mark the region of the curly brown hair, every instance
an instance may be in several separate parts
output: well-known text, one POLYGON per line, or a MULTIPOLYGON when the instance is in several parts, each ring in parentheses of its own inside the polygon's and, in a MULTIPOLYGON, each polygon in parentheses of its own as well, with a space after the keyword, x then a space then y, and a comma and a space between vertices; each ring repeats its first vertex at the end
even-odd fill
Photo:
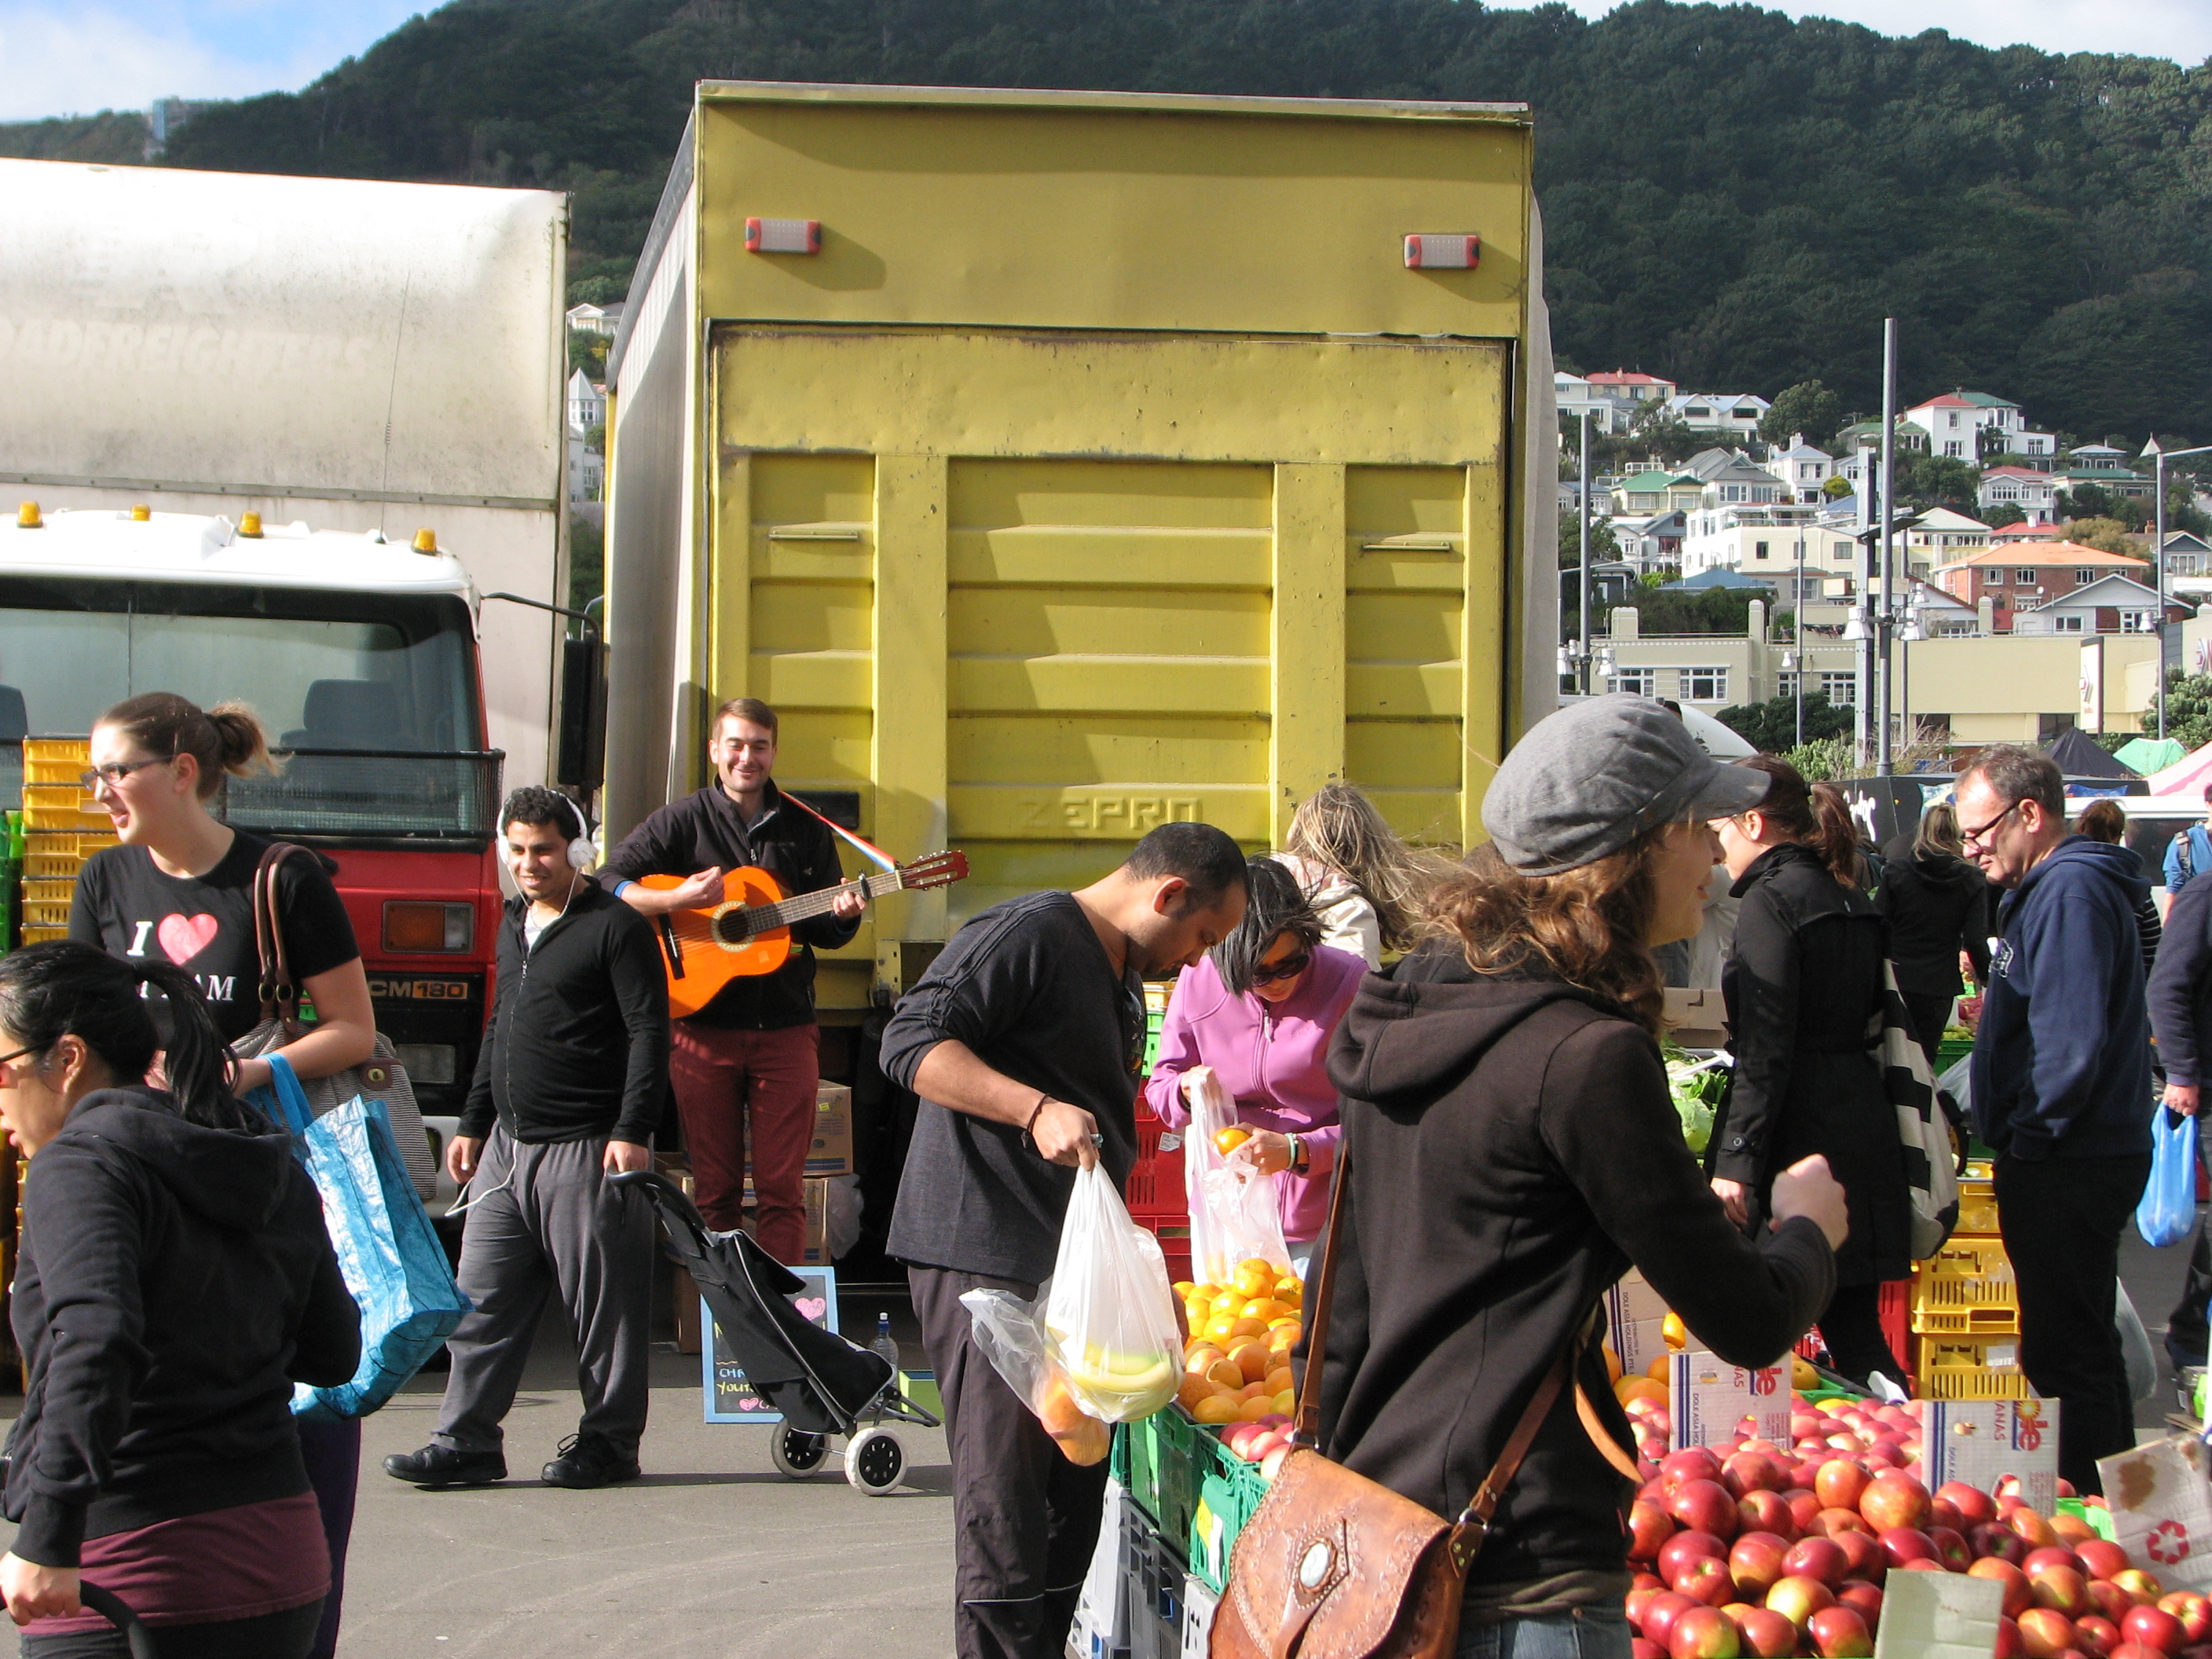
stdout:
POLYGON ((1656 902, 1651 869, 1672 824, 1661 824, 1644 832, 1617 853, 1558 875, 1530 877, 1511 868, 1491 844, 1478 847, 1430 894, 1425 911, 1430 933, 1458 945, 1471 969, 1479 975, 1504 978, 1545 973, 1618 1003, 1656 1036, 1662 1030, 1662 981, 1648 942, 1656 902))

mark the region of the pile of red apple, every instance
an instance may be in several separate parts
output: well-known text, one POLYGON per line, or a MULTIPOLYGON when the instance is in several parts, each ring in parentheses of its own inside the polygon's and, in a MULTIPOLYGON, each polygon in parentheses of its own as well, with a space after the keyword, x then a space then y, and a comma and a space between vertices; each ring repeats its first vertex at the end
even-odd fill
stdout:
POLYGON ((1628 1522, 1634 1583, 1626 1605, 1638 1659, 1773 1659, 1808 1655, 1835 1659, 1871 1655, 1888 1573, 1903 1571, 1959 1571, 1997 1581, 2004 1591, 1997 1659, 2212 1659, 2212 1601, 2190 1592, 2170 1593, 2075 1516, 2045 1516, 2025 1504, 2008 1480, 1995 1495, 1953 1481, 1931 1492, 1899 1462, 1838 1449, 1814 1467, 1766 1442, 1745 1441, 1723 1455, 1695 1447, 1668 1454, 1632 1504, 1628 1522))
POLYGON ((1234 1423, 1220 1431, 1221 1443, 1231 1455, 1256 1465, 1263 1480, 1273 1481, 1290 1449, 1294 1420, 1285 1414, 1272 1413, 1255 1421, 1234 1423))

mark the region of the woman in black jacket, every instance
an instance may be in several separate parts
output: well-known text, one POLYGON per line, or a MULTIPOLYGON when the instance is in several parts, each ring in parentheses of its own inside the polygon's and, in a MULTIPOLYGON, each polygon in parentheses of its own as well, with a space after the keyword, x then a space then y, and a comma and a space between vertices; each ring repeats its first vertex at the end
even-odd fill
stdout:
POLYGON ((313 1186, 295 1161, 289 1140, 230 1094, 223 1051, 204 1000, 188 975, 168 964, 126 965, 74 941, 35 945, 0 960, 0 1124, 30 1161, 10 1322, 29 1374, 23 1405, 8 1440, 3 1510, 21 1528, 0 1566, 0 1591, 32 1659, 125 1655, 122 1636, 79 1606, 80 1574, 118 1595, 159 1633, 160 1651, 176 1659, 300 1659, 316 1637, 331 1563, 289 1408, 295 1382, 331 1386, 351 1379, 360 1357, 359 1311, 340 1274, 313 1186), (142 1085, 157 1048, 146 993, 164 996, 172 1027, 163 1059, 166 1091, 142 1085))
POLYGON ((1810 785, 1787 763, 1763 755, 1738 763, 1771 779, 1765 799, 1754 809, 1714 823, 1741 905, 1731 958, 1722 977, 1734 1064, 1729 1093, 1717 1114, 1706 1159, 1713 1186, 1731 1218, 1757 1237, 1769 1213, 1768 1188, 1776 1173, 1814 1153, 1824 1156, 1850 1198, 1850 1236, 1836 1252, 1836 1295, 1818 1323, 1838 1371, 1861 1382, 1876 1369, 1901 1384, 1905 1369, 1889 1349, 1879 1321, 1880 1282, 1910 1275, 1910 1202, 1896 1119, 1876 1065, 1869 1025, 1882 1006, 1887 927, 1856 878, 1860 859, 1847 808, 1832 784, 1810 785))
POLYGON ((1756 803, 1766 781, 1716 764, 1658 702, 1614 694, 1550 715, 1507 757, 1484 799, 1483 821, 1492 836, 1431 899, 1435 936, 1385 975, 1370 975, 1335 1037, 1329 1068, 1342 1091, 1344 1212, 1319 1397, 1322 1449, 1352 1469, 1448 1517, 1462 1514, 1556 1360, 1572 1352, 1576 1381, 1550 1407, 1468 1576, 1458 1653, 1467 1659, 1534 1650, 1626 1659, 1625 1507, 1631 1487, 1616 1471, 1632 1443, 1601 1354, 1600 1297, 1633 1264, 1707 1347, 1740 1365, 1771 1364, 1807 1327, 1832 1290, 1831 1243, 1843 1236, 1842 1195, 1816 1160, 1775 1182, 1776 1229, 1754 1243, 1729 1224, 1684 1144, 1656 1041, 1662 994, 1650 946, 1696 932, 1714 854, 1702 817, 1756 803), (1615 1444, 1608 1455, 1582 1425, 1576 1395, 1585 1394, 1615 1444))
POLYGON ((1885 860, 1875 898, 1877 909, 1890 925, 1890 952, 1902 999, 1932 1071, 1954 1003, 1964 988, 1960 966, 1960 953, 1966 953, 1978 984, 1987 978, 1992 918, 1988 881, 1978 866, 1965 859, 1955 810, 1948 802, 1938 802, 1924 810, 1908 853, 1885 860))

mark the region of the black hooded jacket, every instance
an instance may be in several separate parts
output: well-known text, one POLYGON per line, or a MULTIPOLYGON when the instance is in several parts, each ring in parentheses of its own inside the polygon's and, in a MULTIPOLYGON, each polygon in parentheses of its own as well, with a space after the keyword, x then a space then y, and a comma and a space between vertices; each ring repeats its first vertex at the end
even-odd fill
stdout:
POLYGON ((1976 865, 1943 851, 1915 857, 1909 849, 1889 856, 1881 865, 1875 906, 1889 923, 1890 951, 1899 990, 1908 995, 1956 997, 1963 987, 1958 960, 1962 949, 1967 953, 1978 980, 1987 978, 1994 915, 1988 881, 1976 865))
POLYGON ((60 1133, 37 1153, 24 1188, 22 1233, 10 1322, 29 1370, 24 1402, 8 1441, 3 1511, 21 1527, 13 1549, 21 1559, 51 1566, 76 1566, 82 1540, 185 1516, 296 1495, 309 1489, 289 1409, 295 1381, 329 1387, 351 1379, 361 1352, 359 1310, 342 1279, 315 1190, 283 1134, 249 1135, 198 1127, 176 1114, 165 1093, 132 1086, 99 1091, 80 1102, 60 1133))
MULTIPOLYGON (((1447 1517, 1457 1515, 1496 1459, 1541 1378, 1605 1291, 1632 1263, 1683 1319, 1700 1346, 1739 1365, 1772 1364, 1824 1310, 1834 1286, 1832 1252, 1815 1223, 1796 1218, 1755 1245, 1730 1224, 1684 1142, 1655 1040, 1614 1005, 1555 981, 1479 979, 1455 950, 1431 945, 1399 963, 1389 978, 1370 975, 1336 1035, 1328 1068, 1341 1091, 1350 1182, 1321 1391, 1322 1445, 1331 1457, 1447 1517)), ((1522 1585, 1572 1571, 1624 1572, 1626 1486, 1587 1436, 1570 1390, 1562 1392, 1508 1493, 1470 1583, 1522 1585)), ((1633 1444, 1595 1343, 1580 1366, 1584 1389, 1623 1447, 1633 1444)))

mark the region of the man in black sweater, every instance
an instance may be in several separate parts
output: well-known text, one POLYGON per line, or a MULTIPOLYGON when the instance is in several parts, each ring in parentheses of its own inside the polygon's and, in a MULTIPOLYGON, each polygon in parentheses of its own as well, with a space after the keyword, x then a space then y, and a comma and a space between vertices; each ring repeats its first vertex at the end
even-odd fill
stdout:
MULTIPOLYGON (((802 1179, 817 1109, 819 1031, 814 1012, 815 949, 835 950, 852 943, 866 901, 861 889, 836 894, 831 911, 793 926, 793 954, 774 974, 732 979, 698 1012, 675 1023, 670 1069, 700 1210, 709 1226, 727 1231, 740 1227, 744 1186, 750 1172, 758 1200, 757 1242, 777 1260, 793 1266, 802 1260, 805 1231, 802 1179)), ((767 871, 787 896, 836 887, 843 880, 835 837, 827 823, 782 793, 772 779, 778 737, 777 714, 757 698, 738 698, 717 709, 708 748, 715 778, 706 787, 653 812, 613 849, 599 879, 629 907, 648 917, 719 904, 728 872, 749 866, 767 871), (686 878, 679 885, 653 890, 639 883, 648 874, 686 878)))
MULTIPOLYGON (((2192 882, 2176 894, 2166 918, 2161 945, 2147 989, 2151 1020, 2166 1080, 2162 1098, 2166 1110, 2194 1117, 2201 1106, 2207 1048, 2212 1047, 2212 881, 2192 882)), ((2212 1246, 2208 1246, 2206 1224, 2199 1220, 2182 1296, 2168 1317, 2166 1341, 2185 1411, 2192 1408, 2195 1379, 2208 1363, 2208 1302, 2212 1302, 2212 1246)))
POLYGON ((499 939, 497 995, 467 1102, 447 1155, 454 1180, 473 1187, 457 1278, 476 1305, 448 1341, 453 1363, 437 1432, 429 1446, 385 1460, 387 1474, 428 1488, 504 1480, 501 1420, 511 1406, 549 1293, 558 1291, 576 1332, 584 1413, 579 1430, 542 1470, 545 1483, 582 1489, 635 1478, 647 1403, 647 1326, 654 1248, 651 1212, 642 1200, 605 1188, 605 1175, 647 1170, 670 1045, 665 986, 649 922, 586 878, 593 851, 580 811, 570 799, 540 787, 512 793, 502 813, 507 860, 521 894, 507 903, 499 939))
POLYGON ((1102 1162, 1120 1188, 1137 1158, 1133 1106, 1146 1039, 1141 982, 1188 966, 1235 928, 1247 905, 1244 854, 1214 827, 1176 822, 1151 831, 1121 867, 1079 892, 1038 892, 1000 902, 968 921, 899 1006, 881 1041, 884 1073, 921 1097, 888 1242, 890 1255, 906 1262, 916 1311, 943 1397, 955 1501, 956 1650, 962 1659, 1060 1659, 1100 1522, 1106 1468, 1073 1466, 974 1342, 964 1291, 998 1287, 1030 1300, 1053 1270, 1076 1170, 1102 1162))

